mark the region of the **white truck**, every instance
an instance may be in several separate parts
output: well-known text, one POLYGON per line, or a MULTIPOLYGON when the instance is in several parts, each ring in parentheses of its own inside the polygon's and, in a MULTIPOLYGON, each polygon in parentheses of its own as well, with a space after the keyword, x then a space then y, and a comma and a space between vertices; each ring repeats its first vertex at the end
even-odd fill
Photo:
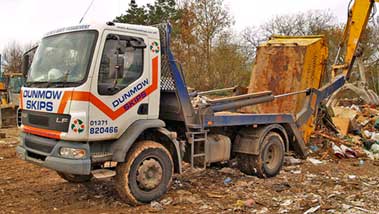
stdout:
POLYGON ((20 158, 57 171, 60 176, 70 182, 85 182, 98 174, 115 175, 116 188, 122 198, 133 204, 146 203, 159 198, 169 189, 173 173, 181 173, 182 159, 190 162, 192 166, 205 167, 211 163, 227 161, 233 158, 237 158, 241 171, 261 177, 271 177, 280 172, 285 152, 292 150, 302 157, 306 156, 305 143, 300 129, 317 110, 317 105, 345 83, 345 76, 339 76, 331 83, 319 90, 313 88, 285 95, 274 96, 271 91, 234 96, 197 103, 192 103, 194 97, 200 97, 208 92, 189 93, 181 71, 170 49, 170 25, 165 24, 154 27, 123 24, 109 22, 98 25, 80 25, 59 29, 48 33, 41 41, 28 72, 26 84, 21 90, 18 117, 18 124, 21 130, 21 141, 16 151, 20 158), (307 94, 307 100, 302 111, 296 116, 289 114, 259 114, 227 112, 242 107, 271 101, 278 97, 289 96, 300 93, 307 94))

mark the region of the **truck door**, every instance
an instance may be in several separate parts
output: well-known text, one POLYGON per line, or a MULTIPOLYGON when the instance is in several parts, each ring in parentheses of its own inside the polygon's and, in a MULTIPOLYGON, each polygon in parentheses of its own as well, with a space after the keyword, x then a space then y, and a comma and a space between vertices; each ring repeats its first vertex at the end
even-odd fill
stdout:
POLYGON ((124 34, 119 32, 105 31, 102 40, 100 49, 98 53, 96 70, 95 70, 91 87, 90 109, 89 120, 89 140, 105 140, 119 137, 131 124, 137 120, 148 118, 149 110, 149 105, 146 91, 152 83, 150 72, 149 53, 146 48, 147 38, 143 36, 139 35, 124 34))

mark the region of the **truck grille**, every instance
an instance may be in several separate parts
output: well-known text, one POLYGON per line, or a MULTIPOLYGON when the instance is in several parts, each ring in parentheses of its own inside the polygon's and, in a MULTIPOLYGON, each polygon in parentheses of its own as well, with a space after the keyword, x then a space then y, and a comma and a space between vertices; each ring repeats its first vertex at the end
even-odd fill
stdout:
POLYGON ((26 147, 26 148, 45 153, 51 153, 55 146, 57 142, 58 141, 53 141, 50 139, 48 139, 43 137, 33 136, 35 135, 26 134, 24 140, 24 144, 26 147))
POLYGON ((54 145, 40 144, 35 142, 29 141, 25 141, 25 146, 28 148, 39 151, 46 153, 50 153, 54 147, 54 145))
POLYGON ((29 117, 28 119, 30 124, 42 126, 44 126, 48 127, 49 125, 49 118, 45 116, 30 114, 29 113, 29 117))
POLYGON ((46 157, 47 156, 37 154, 29 151, 28 150, 27 155, 30 157, 38 160, 45 161, 46 157))
POLYGON ((39 128, 48 130, 52 130, 62 132, 68 132, 71 116, 66 114, 59 114, 53 113, 41 112, 26 110, 22 110, 21 113, 21 120, 23 125, 39 128))

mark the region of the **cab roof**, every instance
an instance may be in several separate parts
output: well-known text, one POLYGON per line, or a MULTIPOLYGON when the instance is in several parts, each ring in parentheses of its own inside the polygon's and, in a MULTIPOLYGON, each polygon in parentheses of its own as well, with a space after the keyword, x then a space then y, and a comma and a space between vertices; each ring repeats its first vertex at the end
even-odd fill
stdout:
POLYGON ((105 23, 99 23, 83 24, 65 27, 56 29, 45 34, 43 37, 46 37, 58 34, 69 32, 88 30, 96 30, 100 32, 106 30, 127 31, 139 34, 147 35, 150 37, 155 38, 159 38, 159 31, 156 27, 139 25, 120 23, 109 22, 105 23))

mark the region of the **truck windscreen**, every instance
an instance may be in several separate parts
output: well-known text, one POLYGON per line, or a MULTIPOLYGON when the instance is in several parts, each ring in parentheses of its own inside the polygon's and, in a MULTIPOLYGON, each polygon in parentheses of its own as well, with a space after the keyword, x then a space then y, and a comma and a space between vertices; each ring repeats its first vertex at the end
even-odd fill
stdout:
POLYGON ((27 76, 27 84, 50 83, 82 83, 87 75, 88 70, 90 66, 91 58, 97 36, 97 31, 80 31, 78 32, 73 32, 50 36, 42 39, 27 76))

